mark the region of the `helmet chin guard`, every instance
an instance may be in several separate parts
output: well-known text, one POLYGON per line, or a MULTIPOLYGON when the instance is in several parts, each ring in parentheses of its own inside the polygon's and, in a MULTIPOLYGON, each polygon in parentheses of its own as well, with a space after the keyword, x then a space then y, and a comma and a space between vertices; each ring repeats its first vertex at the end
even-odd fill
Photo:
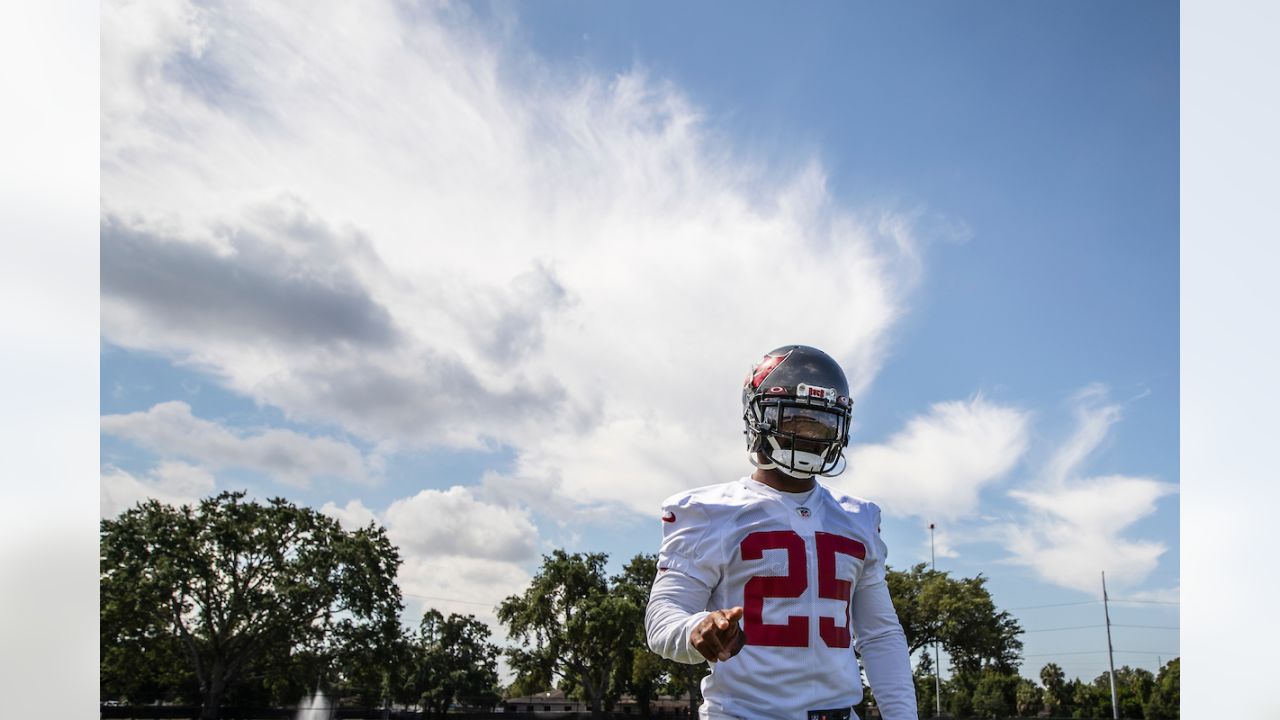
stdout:
MULTIPOLYGON (((777 461, 761 461, 760 456, 773 457, 761 451, 749 453, 749 460, 755 467, 766 470, 775 469, 793 478, 802 480, 811 478, 818 474, 814 471, 807 471, 811 467, 824 467, 825 465, 820 456, 810 453, 795 453, 800 456, 808 456, 799 462, 793 462, 791 451, 779 450, 777 456, 777 461)), ((847 468, 847 460, 841 452, 838 466, 820 474, 824 476, 835 476, 840 474, 847 468)))
POLYGON ((761 469, 775 469, 796 479, 809 479, 816 475, 831 476, 841 473, 847 465, 843 460, 843 449, 847 446, 852 403, 843 371, 835 361, 820 350, 806 346, 785 346, 773 351, 753 367, 744 384, 742 396, 744 423, 750 462, 761 469))

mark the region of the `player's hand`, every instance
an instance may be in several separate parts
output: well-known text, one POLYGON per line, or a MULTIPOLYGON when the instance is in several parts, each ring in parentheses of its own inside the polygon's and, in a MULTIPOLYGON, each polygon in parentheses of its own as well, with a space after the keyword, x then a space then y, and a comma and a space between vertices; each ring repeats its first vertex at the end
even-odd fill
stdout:
POLYGON ((705 658, 710 662, 725 661, 738 654, 745 642, 745 635, 737 622, 743 617, 743 607, 737 607, 713 611, 694 626, 690 636, 691 645, 705 658))

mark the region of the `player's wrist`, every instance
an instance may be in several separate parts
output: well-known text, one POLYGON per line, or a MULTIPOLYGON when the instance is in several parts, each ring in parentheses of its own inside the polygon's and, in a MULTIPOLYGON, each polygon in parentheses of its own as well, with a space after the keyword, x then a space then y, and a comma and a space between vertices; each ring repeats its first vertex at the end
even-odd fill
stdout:
POLYGON ((693 635, 694 631, 702 621, 710 615, 711 611, 701 611, 690 615, 683 625, 682 640, 683 647, 682 648, 686 655, 694 655, 702 658, 701 653, 693 646, 693 635))

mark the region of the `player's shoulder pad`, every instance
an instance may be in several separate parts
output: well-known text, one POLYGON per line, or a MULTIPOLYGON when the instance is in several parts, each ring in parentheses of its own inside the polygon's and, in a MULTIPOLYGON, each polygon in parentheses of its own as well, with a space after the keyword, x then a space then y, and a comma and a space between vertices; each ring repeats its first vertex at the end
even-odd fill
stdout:
POLYGON ((662 502, 663 519, 664 523, 670 523, 678 519, 682 520, 691 515, 706 521, 727 509, 740 505, 736 483, 723 483, 690 489, 670 496, 662 502))
POLYGON ((842 509, 851 514, 866 518, 878 527, 880 521, 881 511, 880 507, 874 502, 858 497, 835 491, 829 490, 832 498, 842 509))

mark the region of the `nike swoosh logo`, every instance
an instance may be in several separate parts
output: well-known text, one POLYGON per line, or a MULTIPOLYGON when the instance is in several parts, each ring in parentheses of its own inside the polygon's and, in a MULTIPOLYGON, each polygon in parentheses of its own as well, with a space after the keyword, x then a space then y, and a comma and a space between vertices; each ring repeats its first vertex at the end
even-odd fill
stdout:
POLYGON ((662 517, 662 521, 666 523, 674 523, 676 518, 674 512, 668 510, 662 517))

